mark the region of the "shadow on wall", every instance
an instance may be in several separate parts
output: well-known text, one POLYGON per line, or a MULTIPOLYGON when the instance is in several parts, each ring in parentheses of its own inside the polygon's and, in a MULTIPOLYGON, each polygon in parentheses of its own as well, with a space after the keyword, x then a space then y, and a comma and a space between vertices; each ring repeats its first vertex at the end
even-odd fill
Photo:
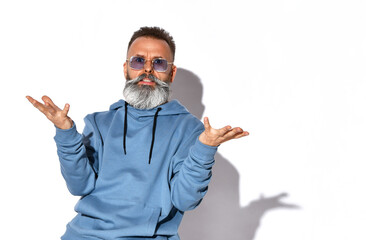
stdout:
MULTIPOLYGON (((239 196, 239 174, 233 165, 226 159, 221 154, 217 153, 215 157, 216 161, 213 170, 213 177, 210 183, 208 192, 204 199, 198 208, 192 211, 186 212, 179 230, 180 235, 182 240, 200 240, 204 239, 217 240, 227 239, 234 240, 254 240, 258 228, 262 218, 267 211, 280 208, 291 209, 299 208, 298 206, 281 202, 281 199, 288 194, 282 193, 276 196, 270 197, 261 197, 251 202, 248 206, 240 207, 239 196)), ((172 85, 172 98, 177 99, 193 114, 201 120, 204 110, 204 106, 202 103, 203 87, 199 78, 193 73, 185 69, 179 68, 174 82, 172 85)))

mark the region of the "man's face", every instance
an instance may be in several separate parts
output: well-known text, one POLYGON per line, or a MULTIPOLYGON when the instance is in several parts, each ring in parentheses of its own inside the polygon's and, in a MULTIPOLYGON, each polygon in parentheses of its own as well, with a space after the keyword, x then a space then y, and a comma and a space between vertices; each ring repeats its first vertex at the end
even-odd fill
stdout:
MULTIPOLYGON (((163 40, 151 38, 152 37, 139 37, 132 43, 128 51, 127 56, 128 61, 132 56, 137 56, 142 57, 147 60, 144 66, 141 70, 136 70, 131 68, 129 63, 127 60, 124 64, 124 72, 126 80, 134 79, 139 76, 143 74, 147 75, 151 74, 161 80, 170 84, 174 79, 176 72, 176 68, 173 64, 169 64, 166 72, 158 72, 154 70, 150 60, 157 58, 164 58, 169 62, 173 62, 173 57, 170 49, 168 43, 163 40)), ((148 85, 155 88, 155 82, 141 81, 137 84, 142 85, 148 85)))
MULTIPOLYGON (((129 61, 126 61, 124 65, 124 72, 127 81, 123 92, 126 102, 127 102, 134 107, 140 109, 150 109, 162 104, 168 102, 170 95, 170 84, 174 79, 176 71, 176 67, 172 64, 164 65, 167 66, 166 71, 156 71, 153 66, 151 60, 159 58, 160 60, 162 58, 172 63, 173 57, 168 44, 163 40, 145 37, 139 37, 131 45, 128 51, 127 58, 128 60, 132 57, 139 57, 138 61, 134 62, 136 68, 132 68, 129 61), (141 58, 145 59, 145 63, 141 62, 141 58), (141 69, 135 69, 142 67, 141 69)), ((159 60, 157 60, 156 65, 160 70, 164 64, 159 60)))

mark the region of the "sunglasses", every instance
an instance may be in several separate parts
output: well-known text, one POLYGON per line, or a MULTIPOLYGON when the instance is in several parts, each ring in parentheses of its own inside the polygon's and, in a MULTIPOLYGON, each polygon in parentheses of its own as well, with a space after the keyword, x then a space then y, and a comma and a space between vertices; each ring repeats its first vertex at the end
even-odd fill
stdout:
MULTIPOLYGON (((166 72, 169 64, 173 64, 173 62, 168 62, 166 59, 162 58, 155 58, 151 60, 151 62, 152 68, 157 72, 166 72)), ((147 60, 145 58, 137 56, 132 56, 129 61, 129 64, 131 68, 135 70, 139 70, 143 69, 145 64, 147 60)))

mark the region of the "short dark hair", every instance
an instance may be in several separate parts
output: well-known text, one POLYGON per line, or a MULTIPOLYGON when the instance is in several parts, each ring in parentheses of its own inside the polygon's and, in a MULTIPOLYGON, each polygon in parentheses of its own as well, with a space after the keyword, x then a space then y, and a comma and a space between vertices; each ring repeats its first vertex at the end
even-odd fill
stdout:
POLYGON ((137 38, 142 37, 149 37, 166 41, 168 44, 172 53, 173 57, 173 61, 174 61, 175 53, 176 46, 172 36, 166 31, 164 29, 157 27, 148 27, 144 26, 146 27, 141 27, 139 30, 135 31, 130 40, 128 45, 128 49, 129 49, 131 45, 137 38))

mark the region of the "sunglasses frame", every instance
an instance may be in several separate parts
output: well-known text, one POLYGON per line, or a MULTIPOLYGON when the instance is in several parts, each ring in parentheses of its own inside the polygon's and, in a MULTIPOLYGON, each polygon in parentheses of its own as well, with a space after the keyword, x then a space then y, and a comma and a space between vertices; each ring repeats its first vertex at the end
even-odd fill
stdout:
MULTIPOLYGON (((134 70, 141 70, 143 69, 145 65, 148 60, 141 56, 131 56, 130 59, 126 59, 126 60, 129 64, 130 68, 134 70), (134 68, 131 66, 131 62, 134 57, 138 57, 144 59, 144 64, 142 68, 140 69, 134 68)), ((159 59, 167 61, 167 65, 175 63, 173 62, 168 62, 166 59, 162 58, 154 58, 150 60, 152 68, 155 70, 153 71, 160 72, 166 72, 168 70, 168 66, 167 69, 163 71, 159 71, 154 68, 154 64, 153 61, 159 59)))

